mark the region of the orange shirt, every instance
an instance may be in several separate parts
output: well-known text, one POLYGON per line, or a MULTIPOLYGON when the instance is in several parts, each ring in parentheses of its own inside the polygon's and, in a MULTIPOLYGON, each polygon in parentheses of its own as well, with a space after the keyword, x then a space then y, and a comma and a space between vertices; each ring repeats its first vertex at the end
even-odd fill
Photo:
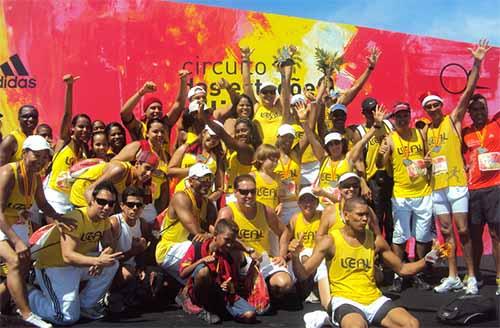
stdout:
POLYGON ((474 190, 500 185, 500 170, 498 166, 500 162, 500 142, 497 140, 500 135, 500 114, 497 114, 493 119, 489 120, 483 129, 478 131, 472 126, 464 129, 463 134, 464 143, 466 146, 466 163, 468 166, 468 183, 469 189, 474 190))

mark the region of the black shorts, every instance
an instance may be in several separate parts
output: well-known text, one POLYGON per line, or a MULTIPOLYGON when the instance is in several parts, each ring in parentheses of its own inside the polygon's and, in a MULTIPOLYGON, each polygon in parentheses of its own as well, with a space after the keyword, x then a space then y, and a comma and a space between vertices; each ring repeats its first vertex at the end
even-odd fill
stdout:
POLYGON ((489 227, 500 224, 500 185, 491 187, 474 190, 470 190, 469 205, 469 215, 471 224, 481 224, 488 223, 489 227))

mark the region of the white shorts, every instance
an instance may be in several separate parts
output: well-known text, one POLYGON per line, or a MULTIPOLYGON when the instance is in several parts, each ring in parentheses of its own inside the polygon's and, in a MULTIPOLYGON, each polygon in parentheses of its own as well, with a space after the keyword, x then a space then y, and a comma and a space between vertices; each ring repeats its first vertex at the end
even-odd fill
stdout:
MULTIPOLYGON (((328 272, 325 259, 324 258, 316 270, 316 272, 314 278, 314 282, 318 282, 320 280, 328 277, 328 272)), ((304 256, 311 257, 313 252, 313 248, 304 248, 299 255, 299 257, 302 263, 302 257, 304 256)))
POLYGON ((380 309, 386 302, 391 301, 391 299, 387 297, 382 295, 372 303, 368 305, 364 305, 346 298, 340 297, 332 297, 331 301, 331 305, 332 315, 331 319, 334 324, 339 326, 341 323, 336 322, 334 318, 335 310, 341 306, 347 304, 351 305, 357 308, 362 311, 365 315, 368 321, 368 323, 372 323, 375 316, 380 309))
POLYGON ((415 198, 391 198, 394 224, 393 239, 393 243, 398 244, 403 244, 412 237, 415 237, 418 242, 424 243, 432 241, 434 234, 432 228, 433 221, 432 204, 432 199, 431 195, 415 198))
POLYGON ((74 208, 69 199, 69 197, 66 193, 57 191, 47 186, 44 189, 44 194, 47 201, 53 208, 57 213, 61 214, 65 214, 73 210, 74 208))
MULTIPOLYGON (((270 262, 266 264, 261 261, 259 269, 265 279, 266 279, 276 273, 281 272, 285 272, 289 274, 291 278, 294 283, 296 282, 296 278, 294 274, 291 262, 287 262, 287 266, 281 266, 274 264, 270 262)), ((239 272, 241 276, 245 276, 247 273, 251 263, 252 263, 252 258, 245 254, 246 263, 245 267, 240 268, 239 272)))
POLYGON ((180 278, 179 273, 179 264, 182 259, 187 252, 192 243, 191 241, 183 241, 185 242, 177 243, 173 244, 168 251, 161 265, 162 268, 166 270, 168 274, 184 285, 186 282, 186 280, 180 278))
POLYGON ((283 203, 282 208, 282 210, 279 216, 280 219, 283 224, 287 225, 294 214, 295 214, 301 210, 298 206, 297 200, 291 200, 293 201, 288 201, 283 203))
POLYGON ((145 205, 142 216, 147 223, 153 223, 158 215, 155 207, 153 203, 148 203, 150 204, 145 205))
POLYGON ((238 201, 237 200, 234 194, 235 193, 226 193, 225 196, 225 200, 226 204, 230 203, 234 203, 238 201))
POLYGON ((313 184, 318 176, 320 168, 320 162, 318 161, 313 161, 315 162, 303 163, 301 165, 301 187, 309 186, 313 184))
MULTIPOLYGON (((26 224, 13 224, 11 227, 21 240, 27 245, 28 245, 29 233, 28 225, 26 224)), ((0 241, 9 240, 8 236, 1 230, 0 231, 0 241)))
POLYGON ((449 187, 438 190, 432 192, 432 197, 434 210, 434 214, 438 215, 454 213, 468 213, 468 208, 469 196, 468 187, 449 187))

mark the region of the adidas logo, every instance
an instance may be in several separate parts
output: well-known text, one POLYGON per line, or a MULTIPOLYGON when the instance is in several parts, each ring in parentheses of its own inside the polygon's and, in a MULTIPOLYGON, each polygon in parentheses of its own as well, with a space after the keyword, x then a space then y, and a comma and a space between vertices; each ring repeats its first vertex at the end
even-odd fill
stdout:
POLYGON ((37 82, 35 78, 30 77, 28 72, 26 68, 17 54, 15 54, 10 57, 8 61, 0 65, 0 69, 4 76, 0 76, 0 88, 35 88, 37 82), (13 71, 12 66, 14 69, 13 71))

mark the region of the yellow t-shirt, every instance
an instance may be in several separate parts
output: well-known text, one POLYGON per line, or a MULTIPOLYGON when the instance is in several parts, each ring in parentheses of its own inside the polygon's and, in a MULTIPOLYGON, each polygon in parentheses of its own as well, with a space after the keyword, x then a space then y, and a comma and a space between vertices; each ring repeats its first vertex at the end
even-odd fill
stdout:
POLYGON ((297 194, 300 187, 301 168, 300 163, 295 159, 290 157, 287 162, 283 161, 283 157, 280 158, 276 167, 274 171, 280 178, 281 182, 279 190, 279 197, 282 202, 296 201, 298 198, 297 194))
POLYGON ((301 234, 303 234, 303 244, 305 248, 314 248, 315 242, 316 234, 319 228, 320 222, 321 212, 318 210, 310 221, 306 221, 304 217, 302 212, 298 213, 296 222, 295 223, 294 230, 293 234, 295 239, 299 239, 301 234))
POLYGON ((331 236, 334 230, 338 230, 344 227, 345 225, 344 221, 343 220, 343 214, 341 210, 342 207, 343 209, 343 205, 344 201, 341 201, 341 202, 330 205, 335 207, 335 220, 333 225, 329 228, 328 232, 331 236))
MULTIPOLYGON (((181 164, 181 168, 188 168, 197 163, 202 163, 206 165, 212 172, 215 176, 217 169, 217 162, 211 155, 208 159, 200 155, 196 155, 191 153, 185 153, 182 159, 181 164)), ((177 183, 175 187, 174 192, 184 191, 187 187, 188 178, 186 176, 177 183)))
MULTIPOLYGON (((312 150, 312 148, 310 144, 309 144, 304 151, 301 162, 302 164, 313 163, 318 161, 312 150)), ((295 138, 293 148, 298 143, 304 134, 305 133, 301 125, 297 124, 292 124, 292 125, 296 132, 296 136, 295 138)))
POLYGON ((227 158, 228 166, 226 172, 226 193, 234 193, 233 187, 233 183, 235 178, 240 175, 250 173, 252 169, 252 165, 242 165, 238 159, 236 151, 229 152, 227 158))
MULTIPOLYGON (((377 155, 384 135, 381 128, 378 133, 369 140, 366 146, 366 154, 365 158, 366 176, 367 180, 373 177, 378 170, 383 170, 390 173, 390 165, 388 164, 382 169, 377 168, 376 161, 377 155)), ((357 129, 358 131, 363 128, 364 133, 362 136, 367 133, 367 128, 361 124, 357 129)), ((383 124, 386 133, 390 133, 391 131, 386 124, 383 124)))
MULTIPOLYGON (((161 239, 157 245, 155 255, 157 263, 162 264, 166 255, 173 244, 180 243, 188 240, 189 233, 180 220, 176 217, 171 218, 168 214, 168 208, 161 226, 161 239)), ((197 203, 191 190, 188 188, 183 191, 191 200, 194 217, 198 219, 201 227, 207 226, 207 207, 208 201, 204 198, 200 207, 197 206, 197 203)))
POLYGON ((237 203, 228 203, 227 205, 231 208, 234 220, 239 228, 239 232, 238 237, 241 242, 248 247, 252 247, 257 253, 261 254, 264 252, 270 253, 271 247, 269 239, 269 231, 270 229, 267 223, 265 210, 262 204, 257 203, 257 213, 254 219, 250 220, 245 217, 243 213, 239 210, 237 203))
POLYGON ((393 195, 396 198, 415 198, 430 195, 431 190, 427 178, 427 169, 424 160, 424 145, 422 137, 417 129, 411 128, 411 140, 405 140, 401 138, 399 134, 395 131, 390 134, 394 147, 392 154, 392 166, 394 182, 393 195))
POLYGON ((257 128, 261 137, 263 144, 275 145, 277 140, 277 133, 278 129, 282 122, 282 114, 280 110, 273 108, 272 110, 260 105, 255 113, 253 121, 257 128))
MULTIPOLYGON (((339 161, 332 161, 330 157, 326 157, 326 158, 320 166, 319 175, 315 184, 322 188, 326 191, 334 194, 338 191, 337 186, 337 182, 340 177, 344 174, 349 172, 353 172, 353 168, 351 164, 347 159, 343 159, 339 161)), ((330 200, 324 197, 320 197, 320 203, 324 205, 332 204, 330 200)))
POLYGON ((353 247, 347 243, 342 234, 341 230, 336 230, 332 232, 335 246, 335 254, 328 266, 328 273, 330 285, 330 292, 332 296, 346 298, 364 305, 369 305, 382 295, 381 291, 377 287, 375 282, 374 273, 375 241, 373 232, 368 229, 365 230, 366 237, 364 242, 361 246, 353 247))
POLYGON ((72 165, 75 164, 78 159, 76 154, 73 148, 73 142, 71 142, 67 145, 56 154, 54 156, 52 163, 52 168, 49 180, 48 185, 51 189, 68 194, 69 194, 71 189, 71 185, 63 182, 67 181, 67 176, 72 165))
MULTIPOLYGON (((72 231, 65 233, 79 240, 76 250, 79 254, 87 255, 93 252, 97 252, 99 244, 106 230, 110 229, 111 226, 108 218, 95 221, 89 218, 88 213, 88 207, 86 207, 77 209, 65 214, 65 217, 71 218, 76 220, 77 227, 72 231)), ((60 242, 51 243, 48 240, 47 245, 52 245, 40 251, 36 263, 36 268, 61 267, 68 266, 63 261, 60 242)), ((55 229, 54 236, 50 236, 55 240, 60 240, 60 234, 58 229, 55 229)))
POLYGON ((23 144, 27 137, 22 131, 21 129, 18 129, 13 131, 10 135, 16 140, 17 146, 16 152, 13 154, 9 160, 9 162, 15 162, 21 160, 22 156, 22 151, 23 144))
POLYGON ((168 179, 166 175, 168 172, 168 163, 166 163, 162 160, 160 160, 157 168, 157 172, 153 173, 151 181, 151 188, 152 200, 154 201, 160 198, 161 196, 161 188, 162 184, 168 181, 168 179))
POLYGON ((255 171, 255 176, 257 193, 256 197, 257 201, 273 209, 277 207, 279 203, 278 194, 279 187, 281 182, 277 180, 270 182, 265 181, 260 172, 255 171))
POLYGON ((450 116, 446 115, 437 129, 430 125, 427 131, 427 139, 428 149, 432 151, 430 154, 433 163, 432 170, 431 186, 432 190, 438 190, 449 187, 462 187, 467 186, 467 179, 461 149, 461 138, 456 131, 450 116))
POLYGON ((18 169, 21 162, 15 162, 13 163, 9 163, 14 174, 14 185, 9 197, 6 205, 3 211, 7 224, 10 226, 17 223, 21 224, 26 222, 19 217, 19 212, 24 210, 28 210, 31 208, 33 201, 35 192, 37 187, 35 179, 31 187, 31 191, 26 196, 21 192, 20 185, 20 179, 18 173, 18 169))

